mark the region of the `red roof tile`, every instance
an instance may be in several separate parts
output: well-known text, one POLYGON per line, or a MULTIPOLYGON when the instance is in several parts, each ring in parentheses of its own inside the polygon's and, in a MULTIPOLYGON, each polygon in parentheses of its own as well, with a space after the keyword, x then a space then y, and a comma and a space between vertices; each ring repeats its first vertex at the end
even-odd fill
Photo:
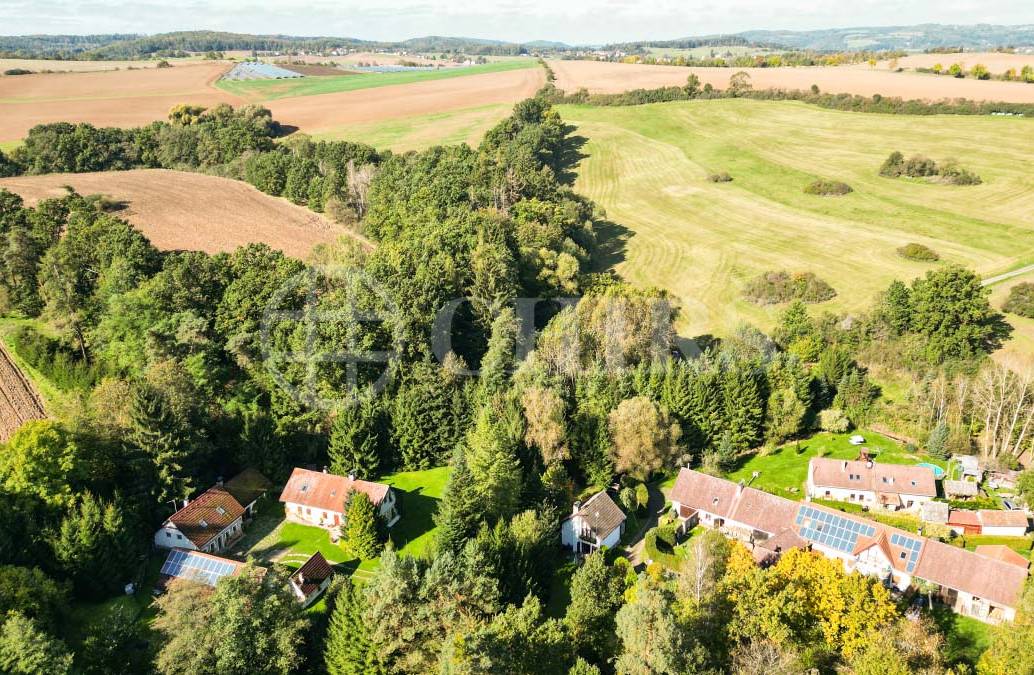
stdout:
POLYGON ((980 545, 975 548, 974 552, 978 555, 1015 565, 1024 569, 1029 568, 1029 561, 1017 552, 1005 545, 980 545))
POLYGON ((1023 511, 1015 510, 979 510, 977 513, 981 523, 985 527, 1023 527, 1025 530, 1029 525, 1027 517, 1023 511))
POLYGON ((320 552, 316 552, 297 570, 290 576, 291 580, 301 591, 307 597, 318 590, 321 583, 334 574, 333 568, 320 552))
POLYGON ((915 465, 898 465, 856 460, 842 460, 815 457, 810 460, 809 469, 813 484, 817 487, 829 487, 843 489, 857 489, 885 493, 918 495, 936 497, 937 493, 935 477, 932 469, 915 465))
POLYGON ((1018 604, 1027 576, 1027 570, 1006 562, 974 554, 963 549, 933 540, 927 540, 915 574, 920 578, 1003 605, 1015 608, 1018 604))
POLYGON ((243 515, 245 509, 224 487, 216 486, 206 491, 168 518, 167 523, 171 523, 198 548, 202 548, 226 528, 243 515))
POLYGON ((281 502, 293 503, 339 513, 344 513, 344 504, 348 494, 354 490, 367 494, 375 505, 379 505, 391 488, 387 485, 327 473, 295 468, 280 497, 281 502))
POLYGON ((949 513, 948 524, 959 526, 981 527, 982 523, 977 513, 973 511, 961 509, 954 509, 949 513))

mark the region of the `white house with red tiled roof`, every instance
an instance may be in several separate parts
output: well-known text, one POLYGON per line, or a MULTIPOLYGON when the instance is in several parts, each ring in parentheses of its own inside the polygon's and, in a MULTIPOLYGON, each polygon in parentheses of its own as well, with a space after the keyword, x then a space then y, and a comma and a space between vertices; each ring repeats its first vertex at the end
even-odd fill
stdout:
POLYGON ((214 486, 191 501, 186 501, 183 507, 168 518, 154 535, 154 546, 162 548, 180 548, 211 553, 219 553, 243 534, 243 524, 244 508, 223 486, 214 486))
POLYGON ((754 551, 757 561, 769 560, 788 548, 804 546, 827 557, 842 560, 846 570, 873 576, 904 590, 918 580, 925 580, 940 586, 940 596, 954 611, 991 623, 1013 620, 1028 576, 1027 569, 997 557, 977 554, 870 520, 812 503, 800 503, 688 469, 682 469, 670 494, 674 514, 681 518, 689 514, 701 524, 718 529, 728 536, 738 539, 754 551))
POLYGON ((328 473, 295 468, 283 490, 279 500, 285 505, 285 512, 288 519, 304 524, 333 529, 341 526, 345 521, 346 500, 352 491, 365 493, 374 505, 387 527, 394 525, 400 517, 395 491, 388 485, 328 473))
POLYGON ((880 508, 890 510, 914 510, 937 496, 936 478, 932 469, 928 467, 876 463, 871 460, 842 460, 815 457, 809 461, 805 493, 811 498, 855 503, 871 508, 880 508))
POLYGON ((334 575, 333 568, 320 552, 316 552, 297 570, 289 577, 289 586, 304 608, 312 604, 330 584, 334 575))

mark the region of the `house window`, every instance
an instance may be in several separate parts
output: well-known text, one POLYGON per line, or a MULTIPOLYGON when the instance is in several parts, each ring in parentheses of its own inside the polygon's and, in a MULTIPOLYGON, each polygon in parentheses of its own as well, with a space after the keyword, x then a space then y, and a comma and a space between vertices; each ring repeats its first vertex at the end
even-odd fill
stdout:
POLYGON ((165 534, 166 538, 171 538, 172 534, 168 531, 166 531, 165 534))
POLYGON ((311 508, 307 508, 306 507, 305 512, 307 515, 311 515, 311 508))
POLYGON ((182 540, 183 538, 181 534, 179 533, 176 534, 176 539, 178 540, 182 540))
POLYGON ((828 497, 832 496, 831 495, 831 492, 828 490, 825 491, 825 496, 828 497))
POLYGON ((901 552, 900 553, 900 559, 904 560, 906 557, 906 553, 907 552, 903 551, 901 552))

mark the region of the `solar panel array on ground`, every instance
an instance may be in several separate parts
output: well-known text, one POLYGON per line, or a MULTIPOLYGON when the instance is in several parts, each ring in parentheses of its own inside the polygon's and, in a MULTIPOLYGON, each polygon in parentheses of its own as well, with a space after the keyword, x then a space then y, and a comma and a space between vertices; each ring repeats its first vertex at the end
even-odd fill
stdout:
POLYGON ((873 537, 875 533, 875 527, 857 522, 844 517, 822 511, 809 506, 801 506, 796 517, 796 523, 800 528, 801 536, 810 541, 847 553, 852 552, 857 544, 859 536, 873 537))
POLYGON ((258 62, 244 62, 238 64, 222 77, 226 80, 252 80, 297 78, 304 77, 302 74, 283 68, 274 65, 258 62))
POLYGON ((906 570, 910 574, 914 571, 922 544, 921 540, 894 533, 891 537, 891 544, 905 549, 909 552, 906 570))
POLYGON ((187 551, 173 550, 161 568, 161 574, 172 577, 188 579, 209 585, 214 587, 221 577, 233 574, 238 568, 239 564, 232 561, 216 559, 187 551))

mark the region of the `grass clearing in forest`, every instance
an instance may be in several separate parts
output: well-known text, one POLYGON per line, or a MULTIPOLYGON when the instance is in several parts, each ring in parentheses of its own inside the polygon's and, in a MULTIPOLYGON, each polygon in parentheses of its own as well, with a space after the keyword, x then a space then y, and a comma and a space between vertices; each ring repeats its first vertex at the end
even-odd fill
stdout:
POLYGON ((262 101, 282 98, 318 95, 394 85, 398 85, 476 75, 510 71, 538 67, 537 61, 530 59, 516 59, 479 65, 396 72, 350 72, 334 76, 317 76, 292 79, 238 80, 219 80, 215 85, 220 89, 252 101, 262 101))
POLYGON ((742 298, 743 283, 765 271, 815 272, 839 293, 832 301, 813 306, 815 311, 861 312, 892 279, 911 279, 940 264, 960 263, 988 277, 1034 256, 1034 177, 1027 168, 1034 162, 1034 148, 1027 140, 1034 129, 1032 120, 996 117, 890 115, 833 111, 798 103, 738 99, 666 103, 629 107, 559 106, 559 112, 585 140, 575 189, 606 209, 613 249, 604 263, 635 284, 666 289, 681 306, 677 326, 682 335, 728 334, 745 321, 770 330, 782 309, 779 305, 758 306, 742 298), (982 177, 983 185, 965 187, 891 180, 878 175, 879 166, 893 150, 939 159, 954 158, 982 177), (851 184, 855 192, 834 200, 804 194, 802 187, 819 178, 851 184), (911 241, 924 244, 941 254, 940 263, 918 263, 900 257, 895 249, 911 241), (734 181, 712 184, 707 176, 726 170, 734 181))

